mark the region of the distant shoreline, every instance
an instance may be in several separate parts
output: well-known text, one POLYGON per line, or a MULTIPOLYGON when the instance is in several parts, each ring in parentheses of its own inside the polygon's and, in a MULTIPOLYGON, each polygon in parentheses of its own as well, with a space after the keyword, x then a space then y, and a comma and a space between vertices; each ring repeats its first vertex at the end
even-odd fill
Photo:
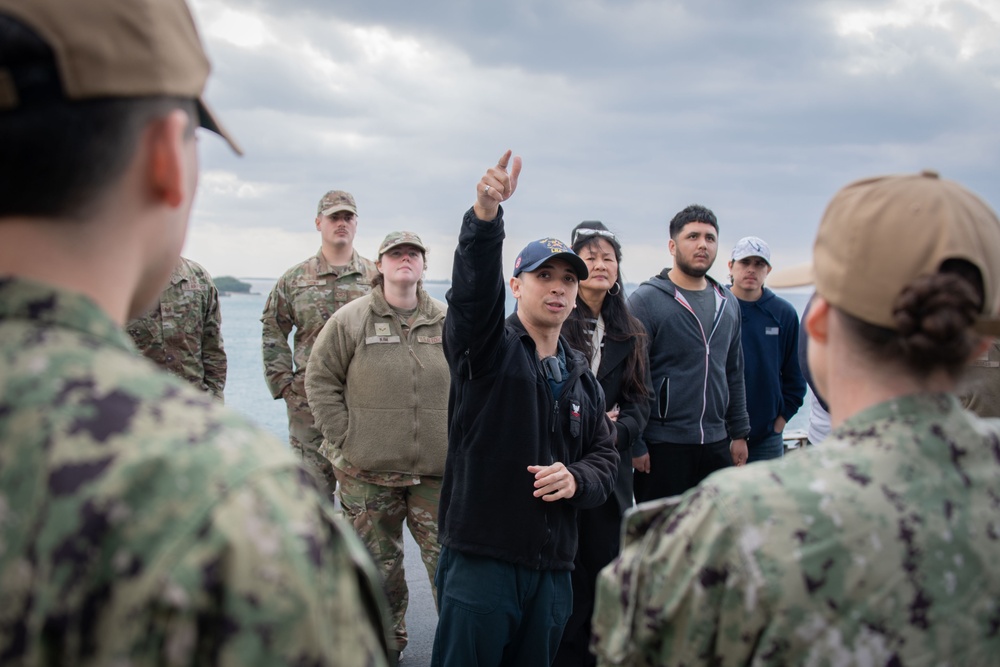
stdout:
MULTIPOLYGON (((811 295, 814 289, 811 285, 806 287, 782 288, 772 290, 777 294, 781 295, 798 294, 811 295)), ((245 281, 276 282, 278 277, 240 277, 237 279, 245 281)), ((432 285, 445 286, 450 285, 451 279, 425 279, 423 284, 432 285)), ((640 283, 632 282, 627 282, 625 285, 626 292, 630 294, 638 287, 640 283)))

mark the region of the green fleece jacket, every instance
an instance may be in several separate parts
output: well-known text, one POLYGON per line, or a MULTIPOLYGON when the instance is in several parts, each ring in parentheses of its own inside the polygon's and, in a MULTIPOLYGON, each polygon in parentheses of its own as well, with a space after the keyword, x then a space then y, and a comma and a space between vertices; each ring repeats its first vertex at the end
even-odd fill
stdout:
POLYGON ((351 465, 365 471, 437 476, 443 475, 447 446, 447 415, 450 377, 442 346, 442 334, 446 305, 418 289, 419 304, 407 337, 403 335, 398 317, 385 299, 383 289, 379 285, 368 295, 343 306, 327 322, 317 338, 307 363, 306 391, 316 425, 324 437, 323 451, 338 453, 351 465))

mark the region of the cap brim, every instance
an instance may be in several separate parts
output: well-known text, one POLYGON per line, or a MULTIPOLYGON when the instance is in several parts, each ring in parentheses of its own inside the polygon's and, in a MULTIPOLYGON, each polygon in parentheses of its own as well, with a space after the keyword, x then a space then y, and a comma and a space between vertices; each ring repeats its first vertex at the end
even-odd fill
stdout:
POLYGON ((199 122, 200 126, 217 134, 225 140, 236 154, 242 156, 243 152, 241 148, 234 139, 224 128, 202 98, 197 99, 197 105, 199 116, 199 122))
POLYGON ((536 270, 545 263, 554 259, 560 258, 569 263, 580 281, 586 280, 589 275, 589 271, 585 262, 577 254, 570 252, 559 252, 547 256, 527 267, 523 267, 514 273, 515 277, 521 273, 529 273, 536 270))
POLYGON ((323 215, 328 216, 338 212, 346 211, 351 212, 357 215, 356 208, 352 207, 349 205, 336 205, 322 210, 321 213, 323 215))
POLYGON ((578 280, 582 281, 587 279, 589 276, 589 270, 584 260, 574 253, 563 253, 564 258, 575 268, 578 280))
POLYGON ((738 256, 732 256, 730 261, 738 261, 749 258, 756 257, 761 259, 765 261, 769 267, 772 266, 768 258, 758 254, 751 253, 738 256))
POLYGON ((378 254, 380 256, 389 250, 401 246, 405 245, 409 245, 417 248, 421 250, 422 252, 427 253, 428 251, 423 245, 410 241, 402 241, 383 247, 379 249, 378 254))
POLYGON ((766 283, 769 288, 787 288, 812 285, 815 283, 815 279, 812 262, 775 270, 768 275, 766 283))

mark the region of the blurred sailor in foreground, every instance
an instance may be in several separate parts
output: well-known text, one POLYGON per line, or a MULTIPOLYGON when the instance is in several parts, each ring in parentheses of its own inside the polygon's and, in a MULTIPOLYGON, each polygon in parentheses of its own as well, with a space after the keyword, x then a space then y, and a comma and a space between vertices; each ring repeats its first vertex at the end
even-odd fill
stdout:
POLYGON ((318 493, 316 481, 274 440, 199 390, 139 359, 122 326, 154 303, 179 259, 198 178, 197 124, 229 138, 200 99, 210 68, 184 0, 0 0, 0 309, 0 663, 6 665, 387 665, 384 607, 372 567, 356 538, 318 493))
POLYGON ((780 460, 715 474, 681 498, 641 505, 626 521, 626 544, 620 558, 602 571, 594 622, 595 645, 601 665, 874 665, 994 665, 1000 652, 1000 579, 996 565, 1000 555, 1000 424, 963 410, 954 391, 968 361, 982 353, 1000 330, 1000 219, 983 201, 959 184, 926 173, 861 180, 842 189, 831 202, 820 224, 810 270, 770 276, 773 287, 813 283, 817 289, 804 324, 809 336, 808 359, 813 378, 830 407, 833 429, 822 445, 780 460))

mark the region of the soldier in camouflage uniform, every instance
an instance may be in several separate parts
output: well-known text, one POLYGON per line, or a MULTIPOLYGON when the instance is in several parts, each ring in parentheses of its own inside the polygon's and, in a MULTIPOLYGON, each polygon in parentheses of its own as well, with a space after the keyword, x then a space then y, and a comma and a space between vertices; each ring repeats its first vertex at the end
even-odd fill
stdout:
POLYGON ((1000 283, 1000 221, 984 202, 959 185, 927 173, 870 179, 847 186, 832 201, 821 221, 810 272, 772 273, 771 285, 788 286, 815 281, 817 292, 805 321, 812 375, 830 406, 834 428, 823 445, 781 460, 716 473, 684 496, 640 505, 626 520, 626 544, 619 558, 602 571, 594 620, 595 645, 600 665, 994 665, 1000 652, 1000 577, 996 576, 1000 547, 997 491, 1000 487, 1000 420, 984 420, 962 410, 953 389, 968 360, 981 353, 1000 330, 998 290, 1000 283))
POLYGON ((336 488, 336 480, 331 463, 319 453, 323 437, 315 427, 304 385, 306 365, 315 339, 332 314, 346 304, 371 292, 371 279, 378 273, 373 262, 359 255, 352 246, 358 223, 356 204, 352 194, 332 189, 319 200, 315 225, 321 234, 322 244, 317 254, 285 272, 271 291, 262 316, 262 346, 265 380, 273 397, 285 399, 289 423, 289 441, 291 446, 320 477, 330 496, 336 488), (287 338, 294 328, 294 354, 287 338))
POLYGON ((339 485, 338 493, 341 504, 381 571, 391 608, 397 650, 402 652, 408 641, 405 619, 408 602, 408 589, 404 572, 403 529, 404 519, 420 550, 432 589, 440 550, 437 525, 439 497, 447 450, 447 416, 450 373, 441 347, 446 305, 428 295, 421 285, 427 250, 418 235, 409 231, 388 234, 379 249, 373 292, 339 310, 324 327, 315 342, 306 371, 306 386, 317 428, 323 433, 322 454, 332 462, 339 485))
POLYGON ((129 322, 125 328, 140 352, 159 366, 199 388, 210 393, 222 402, 227 372, 227 362, 221 330, 221 314, 218 291, 208 272, 200 265, 186 258, 181 257, 156 305, 142 316, 129 322))
POLYGON ((184 0, 0 0, 0 295, 0 663, 7 667, 35 665, 266 665, 383 666, 389 663, 383 598, 372 566, 359 541, 319 494, 315 479, 275 440, 204 393, 139 358, 122 327, 156 300, 179 258, 197 181, 196 123, 227 136, 200 98, 210 68, 184 0))

